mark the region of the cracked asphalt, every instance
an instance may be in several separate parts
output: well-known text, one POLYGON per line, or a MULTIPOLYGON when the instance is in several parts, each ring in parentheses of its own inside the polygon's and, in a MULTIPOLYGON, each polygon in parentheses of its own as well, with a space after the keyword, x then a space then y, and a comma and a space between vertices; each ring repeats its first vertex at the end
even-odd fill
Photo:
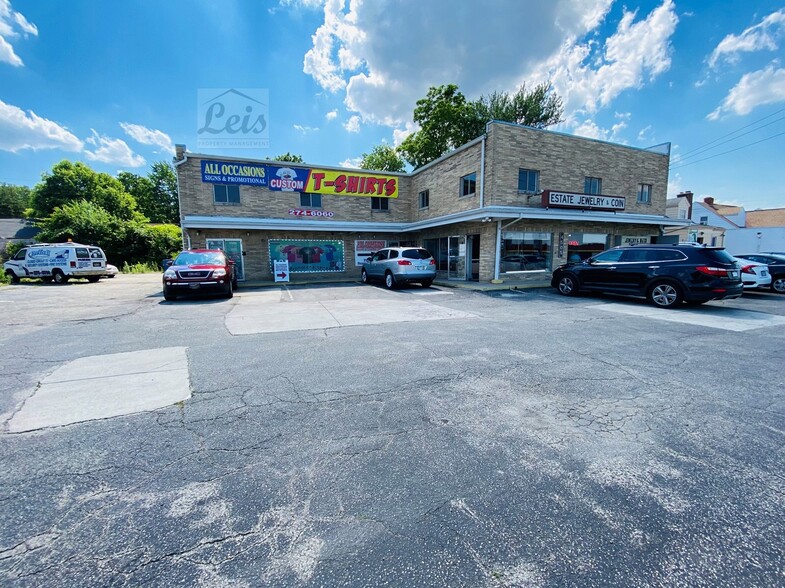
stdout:
POLYGON ((374 286, 286 287, 280 290, 239 290, 234 299, 162 302, 159 276, 122 276, 95 284, 25 285, 1 288, 0 378, 0 586, 408 587, 694 587, 785 586, 785 332, 771 317, 785 317, 785 297, 761 292, 733 301, 677 310, 685 321, 650 318, 645 302, 601 297, 562 298, 550 290, 486 293, 446 289, 386 291, 374 286), (7 421, 47 375, 68 362, 93 356, 172 347, 186 347, 191 398, 154 411, 13 433, 7 421), (453 318, 233 335, 225 320, 232 310, 251 304, 275 305, 283 317, 289 304, 298 302, 330 308, 347 299, 371 306, 410 301, 433 305, 434 315, 453 318), (756 312, 755 328, 734 332, 721 326, 739 311, 756 312), (605 304, 627 305, 624 313, 603 311, 605 304), (712 327, 686 320, 703 312, 712 327))

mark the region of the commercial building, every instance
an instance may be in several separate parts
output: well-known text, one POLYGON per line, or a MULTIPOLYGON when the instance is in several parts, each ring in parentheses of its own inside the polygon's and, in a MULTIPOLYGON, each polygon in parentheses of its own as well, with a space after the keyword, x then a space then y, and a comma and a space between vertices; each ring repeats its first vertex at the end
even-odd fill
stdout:
POLYGON ((363 258, 377 249, 395 244, 424 246, 435 255, 440 279, 517 282, 539 275, 568 260, 582 259, 616 244, 657 241, 667 226, 682 226, 689 221, 665 217, 670 144, 642 149, 502 122, 490 122, 484 135, 409 174, 400 174, 189 153, 179 144, 175 155, 184 243, 188 247, 222 247, 236 262, 241 279, 274 280, 276 263, 286 262, 292 281, 318 281, 330 277, 358 278, 363 258))

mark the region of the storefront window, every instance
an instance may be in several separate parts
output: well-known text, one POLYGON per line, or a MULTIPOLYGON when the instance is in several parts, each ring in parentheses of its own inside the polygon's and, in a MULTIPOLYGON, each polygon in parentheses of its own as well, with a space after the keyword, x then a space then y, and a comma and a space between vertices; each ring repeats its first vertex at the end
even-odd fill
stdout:
POLYGON ((608 247, 608 234, 578 233, 570 233, 568 236, 568 262, 577 262, 582 261, 604 250, 608 247))
POLYGON ((552 240, 551 233, 512 231, 502 232, 502 242, 500 266, 500 272, 505 273, 551 270, 551 244, 552 240))

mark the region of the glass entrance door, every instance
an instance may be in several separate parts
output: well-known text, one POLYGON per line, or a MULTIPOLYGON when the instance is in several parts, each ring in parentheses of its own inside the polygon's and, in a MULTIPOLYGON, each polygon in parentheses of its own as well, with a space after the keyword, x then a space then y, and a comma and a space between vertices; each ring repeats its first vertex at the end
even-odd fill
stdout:
POLYGON ((235 262, 235 269, 238 281, 244 281, 244 269, 242 253, 242 241, 239 239, 206 239, 206 247, 209 249, 218 249, 223 250, 227 257, 235 262))
POLYGON ((466 235, 452 236, 448 237, 448 280, 466 280, 466 235))

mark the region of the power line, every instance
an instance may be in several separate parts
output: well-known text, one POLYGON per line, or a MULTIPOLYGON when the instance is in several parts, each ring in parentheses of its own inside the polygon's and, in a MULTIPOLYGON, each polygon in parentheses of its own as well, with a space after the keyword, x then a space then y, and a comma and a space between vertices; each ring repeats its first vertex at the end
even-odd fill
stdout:
POLYGON ((785 131, 754 142, 723 152, 701 159, 693 161, 679 165, 671 166, 670 169, 677 169, 688 166, 693 164, 711 159, 743 149, 783 135, 785 135, 785 131))
POLYGON ((686 152, 681 156, 684 157, 696 151, 701 150, 725 138, 735 134, 749 127, 757 124, 782 112, 785 112, 785 108, 782 108, 768 115, 754 121, 736 130, 721 136, 716 139, 689 151, 686 152))

